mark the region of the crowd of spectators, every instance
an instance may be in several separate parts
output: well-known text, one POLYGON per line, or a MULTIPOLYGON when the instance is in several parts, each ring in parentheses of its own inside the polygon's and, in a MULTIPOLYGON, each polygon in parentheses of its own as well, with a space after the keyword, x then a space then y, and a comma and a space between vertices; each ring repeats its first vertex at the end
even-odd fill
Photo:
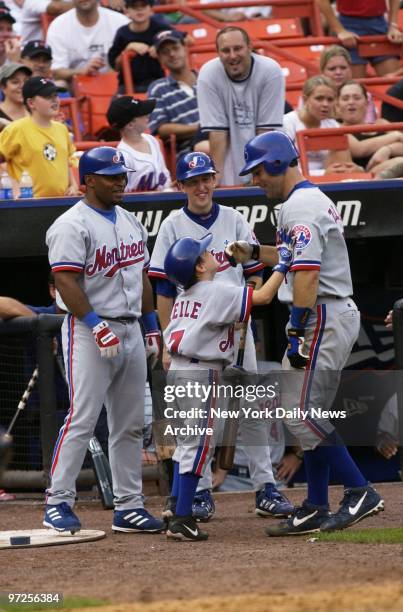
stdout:
MULTIPOLYGON (((299 102, 294 109, 285 102, 285 80, 282 68, 277 61, 254 51, 249 35, 238 22, 271 17, 271 7, 257 7, 209 9, 210 0, 203 0, 204 14, 224 24, 216 39, 217 56, 204 63, 199 73, 190 66, 189 50, 194 42, 191 36, 175 28, 176 24, 194 22, 186 13, 160 13, 154 11, 154 4, 167 4, 166 0, 110 0, 101 3, 97 0, 0 0, 0 133, 0 157, 17 188, 23 170, 36 173, 32 163, 44 168, 39 185, 33 175, 34 195, 63 195, 80 193, 74 179, 74 146, 71 142, 70 125, 62 116, 55 100, 49 104, 52 111, 41 129, 43 134, 58 134, 57 142, 46 140, 46 150, 39 151, 30 143, 42 141, 36 137, 17 144, 28 159, 18 158, 10 134, 20 134, 8 124, 18 121, 38 135, 37 103, 44 105, 44 95, 24 99, 23 86, 28 78, 41 78, 50 82, 67 89, 61 96, 74 95, 74 77, 94 77, 115 70, 118 75, 118 85, 111 98, 111 114, 121 107, 112 100, 126 95, 122 53, 129 50, 134 94, 133 106, 125 97, 121 103, 131 109, 148 111, 143 115, 123 113, 113 124, 121 133, 121 147, 134 164, 141 165, 140 179, 129 183, 128 190, 161 190, 175 188, 161 154, 179 156, 192 150, 211 153, 219 172, 218 184, 225 186, 248 184, 250 177, 238 177, 243 160, 243 144, 259 132, 282 127, 295 140, 297 131, 312 127, 333 127, 401 120, 402 110, 385 103, 382 107, 382 121, 371 96, 354 78, 365 74, 367 61, 358 55, 357 40, 363 34, 384 33, 394 43, 403 42, 403 36, 397 25, 398 0, 391 0, 387 12, 382 0, 370 2, 363 14, 356 1, 337 0, 337 14, 327 0, 317 0, 330 32, 336 34, 341 44, 327 46, 321 54, 317 76, 306 80, 299 102), (60 169, 63 165, 63 177, 55 191, 55 181, 48 180, 56 159, 60 169), (150 170, 142 172, 149 162, 150 170), (146 98, 154 101, 144 104, 146 98)), ((382 179, 384 170, 401 161, 400 132, 381 133, 375 132, 349 135, 349 148, 344 151, 315 151, 308 154, 310 174, 369 172, 382 179)), ((400 74, 398 54, 371 58, 376 74, 400 74)), ((397 82, 388 93, 402 99, 403 84, 397 82)))

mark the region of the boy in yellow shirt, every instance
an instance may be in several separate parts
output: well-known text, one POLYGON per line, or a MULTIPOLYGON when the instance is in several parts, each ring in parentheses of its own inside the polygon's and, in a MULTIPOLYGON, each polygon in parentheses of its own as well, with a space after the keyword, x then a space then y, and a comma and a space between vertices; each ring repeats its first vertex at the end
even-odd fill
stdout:
POLYGON ((24 169, 27 170, 32 178, 33 184, 34 197, 69 196, 80 195, 79 188, 72 172, 72 156, 75 150, 66 126, 55 119, 58 115, 60 103, 57 94, 61 89, 48 79, 40 77, 32 77, 26 81, 23 87, 23 99, 30 116, 14 121, 0 133, 0 162, 6 162, 9 175, 18 182, 24 169))

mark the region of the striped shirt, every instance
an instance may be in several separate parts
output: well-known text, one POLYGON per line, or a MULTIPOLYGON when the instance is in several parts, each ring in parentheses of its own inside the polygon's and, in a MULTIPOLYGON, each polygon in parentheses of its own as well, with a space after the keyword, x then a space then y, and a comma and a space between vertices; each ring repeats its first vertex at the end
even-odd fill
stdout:
MULTIPOLYGON (((157 134, 160 126, 167 123, 177 123, 182 124, 199 123, 199 113, 197 105, 196 88, 196 84, 192 86, 193 95, 189 95, 172 76, 167 76, 156 81, 149 86, 147 94, 148 98, 154 98, 158 101, 150 117, 149 127, 152 134, 157 134)), ((183 153, 191 150, 191 139, 178 140, 177 147, 177 151, 183 153)))

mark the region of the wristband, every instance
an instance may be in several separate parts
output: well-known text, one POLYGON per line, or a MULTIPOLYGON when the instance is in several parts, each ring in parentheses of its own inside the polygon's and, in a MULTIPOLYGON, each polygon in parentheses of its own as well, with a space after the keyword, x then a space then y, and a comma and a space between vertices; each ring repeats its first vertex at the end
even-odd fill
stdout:
POLYGON ((151 312, 144 313, 141 318, 141 321, 143 326, 146 333, 153 331, 158 331, 159 329, 157 316, 155 311, 149 311, 151 312))
POLYGON ((102 322, 101 318, 93 311, 90 311, 82 317, 81 318, 80 320, 84 323, 91 329, 92 329, 97 325, 102 322))
POLYGON ((249 246, 252 246, 252 250, 251 259, 255 260, 259 260, 260 254, 260 245, 254 243, 249 246))
POLYGON ((311 309, 306 307, 299 307, 293 306, 291 312, 290 324, 292 328, 301 329, 305 328, 308 318, 311 312, 311 309))

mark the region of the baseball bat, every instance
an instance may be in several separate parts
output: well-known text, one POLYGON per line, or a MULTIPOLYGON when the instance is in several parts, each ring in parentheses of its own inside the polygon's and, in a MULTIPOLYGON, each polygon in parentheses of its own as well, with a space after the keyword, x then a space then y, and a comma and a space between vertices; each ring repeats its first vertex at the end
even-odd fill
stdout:
MULTIPOLYGON (((224 445, 221 446, 219 451, 218 464, 220 468, 229 471, 232 467, 234 462, 235 448, 239 424, 239 420, 232 417, 226 420, 223 436, 224 445)), ((249 318, 241 324, 240 337, 235 367, 242 371, 243 367, 247 334, 249 318)), ((254 281, 248 281, 247 286, 255 288, 256 284, 254 281)), ((232 383, 233 387, 240 381, 240 377, 237 377, 232 383)), ((239 407, 239 400, 235 400, 238 405, 239 407)))
MULTIPOLYGON (((113 509, 114 505, 113 499, 112 476, 109 463, 96 436, 93 436, 89 442, 88 448, 90 452, 98 490, 102 505, 104 509, 113 509)), ((64 365, 60 355, 56 355, 55 358, 57 367, 67 386, 68 384, 65 373, 64 365)))
POLYGON ((11 422, 4 436, 10 436, 11 438, 11 433, 18 418, 20 413, 26 408, 27 403, 32 391, 36 384, 38 377, 39 373, 38 366, 36 366, 33 372, 26 388, 21 398, 17 407, 16 413, 15 413, 11 422))

